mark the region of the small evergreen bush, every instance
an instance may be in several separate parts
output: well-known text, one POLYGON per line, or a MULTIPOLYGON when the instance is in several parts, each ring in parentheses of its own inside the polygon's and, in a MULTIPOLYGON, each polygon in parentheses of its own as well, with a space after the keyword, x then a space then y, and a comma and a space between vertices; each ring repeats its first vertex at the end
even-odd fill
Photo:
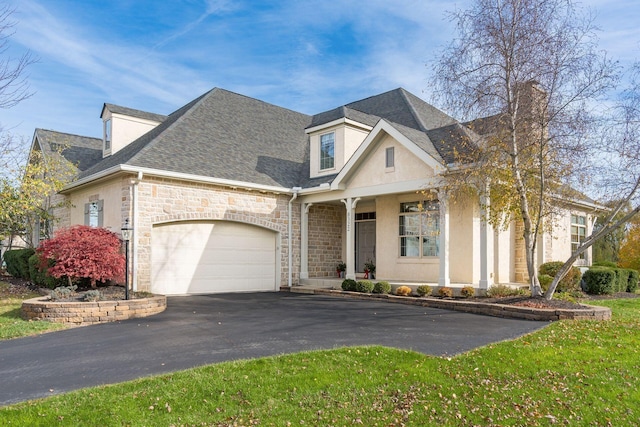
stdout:
POLYGON ((6 265, 7 273, 16 278, 20 278, 28 280, 30 279, 29 272, 29 258, 36 252, 32 249, 28 248, 26 249, 21 249, 9 250, 4 253, 4 258, 6 265))
POLYGON ((438 294, 439 296, 444 298, 447 297, 453 297, 453 290, 450 288, 446 287, 442 287, 438 289, 438 294))
POLYGON ((629 269, 629 279, 627 287, 627 292, 635 293, 638 288, 638 284, 640 279, 640 274, 637 270, 631 269, 629 269))
POLYGON ((616 274, 613 269, 604 267, 592 267, 583 276, 585 283, 586 293, 598 295, 602 294, 610 294, 614 293, 614 288, 616 285, 616 274))
POLYGON ((432 290, 431 286, 427 285, 421 285, 417 287, 417 292, 419 296, 424 297, 432 295, 432 290))
POLYGON ((355 280, 351 279, 346 279, 341 283, 342 290, 347 291, 355 291, 357 282, 355 280))
MULTIPOLYGON (((571 268, 558 284, 556 291, 563 292, 578 290, 582 275, 579 268, 575 267, 571 267, 571 268)), ((547 275, 553 277, 555 277, 558 271, 565 262, 556 261, 544 263, 539 267, 539 275, 547 275)))
POLYGON ((401 286, 396 289, 396 295, 403 296, 407 296, 411 295, 412 291, 410 287, 406 286, 401 286))
POLYGON ((523 288, 513 288, 507 285, 501 284, 493 284, 487 291, 487 296, 490 297, 495 298, 511 296, 516 296, 525 295, 529 292, 523 288))
POLYGON ((465 298, 470 298, 475 296, 475 289, 471 286, 466 286, 462 288, 460 292, 461 296, 465 298))
POLYGON ((597 266, 601 267, 616 268, 618 267, 616 263, 611 261, 599 261, 594 263, 591 265, 595 267, 597 266))
POLYGON ((547 274, 540 274, 538 277, 539 282, 542 289, 546 292, 553 280, 553 277, 547 274))
POLYGON ((355 289, 357 292, 364 293, 370 293, 374 290, 374 285, 372 281, 368 280, 361 280, 356 282, 356 286, 355 289))
POLYGON ((627 292, 629 277, 629 270, 627 269, 620 268, 616 268, 617 282, 616 292, 627 292))
POLYGON ((90 290, 84 293, 84 301, 90 302, 94 302, 99 301, 104 299, 102 293, 98 290, 90 290))
POLYGON ((375 284, 373 289, 373 293, 380 294, 389 294, 391 291, 391 285, 386 281, 380 281, 375 284))
POLYGON ((55 301, 64 299, 72 297, 75 293, 77 286, 73 285, 71 286, 62 286, 56 288, 50 292, 50 297, 51 301, 55 301))
POLYGON ((52 277, 48 273, 48 268, 52 266, 53 262, 51 261, 42 268, 43 263, 36 252, 35 254, 30 257, 28 261, 31 281, 38 286, 50 289, 54 289, 57 287, 65 285, 66 279, 64 278, 60 279, 52 277))

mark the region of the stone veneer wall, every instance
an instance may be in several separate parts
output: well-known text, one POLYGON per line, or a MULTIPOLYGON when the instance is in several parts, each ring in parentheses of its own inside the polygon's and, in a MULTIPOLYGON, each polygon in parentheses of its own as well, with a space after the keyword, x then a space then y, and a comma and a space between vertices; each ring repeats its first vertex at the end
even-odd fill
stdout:
POLYGON ((65 323, 79 325, 88 325, 150 316, 166 310, 166 297, 162 296, 153 296, 155 297, 137 299, 88 302, 60 302, 50 301, 48 297, 40 297, 27 300, 23 302, 21 311, 23 319, 30 320, 40 320, 58 323, 65 323))
MULTIPOLYGON (((145 177, 138 185, 138 211, 135 235, 138 253, 137 266, 138 291, 150 290, 151 270, 151 237, 153 224, 189 220, 220 220, 233 221, 256 225, 280 233, 280 260, 280 285, 286 285, 288 281, 288 209, 291 196, 287 194, 280 194, 231 188, 201 183, 187 183, 182 181, 149 177, 145 177)), ((300 205, 294 202, 292 207, 293 223, 293 284, 297 284, 299 280, 300 251, 300 205)))
POLYGON ((308 269, 310 278, 331 277, 336 277, 336 266, 340 261, 344 261, 342 248, 343 224, 345 220, 345 207, 336 205, 312 205, 309 211, 308 222, 309 228, 308 269))

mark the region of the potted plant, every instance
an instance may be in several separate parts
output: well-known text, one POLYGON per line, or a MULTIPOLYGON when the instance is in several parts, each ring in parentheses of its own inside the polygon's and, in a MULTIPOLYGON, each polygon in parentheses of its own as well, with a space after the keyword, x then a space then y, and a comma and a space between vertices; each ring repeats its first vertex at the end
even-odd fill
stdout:
POLYGON ((346 263, 345 263, 342 261, 337 265, 336 270, 338 277, 343 278, 344 278, 344 273, 346 270, 346 263))
POLYGON ((376 267, 372 260, 368 260, 364 265, 365 269, 365 278, 368 279, 374 279, 375 277, 375 273, 376 267))

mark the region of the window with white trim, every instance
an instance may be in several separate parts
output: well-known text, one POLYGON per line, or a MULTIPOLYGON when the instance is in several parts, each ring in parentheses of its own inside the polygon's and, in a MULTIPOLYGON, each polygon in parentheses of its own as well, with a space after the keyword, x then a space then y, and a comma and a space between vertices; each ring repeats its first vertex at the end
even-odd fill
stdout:
POLYGON ((112 124, 111 119, 107 119, 104 123, 104 147, 105 151, 109 151, 111 148, 112 128, 112 124))
POLYGON ((97 200, 85 204, 84 209, 84 224, 93 227, 103 227, 103 200, 97 200))
POLYGON ((440 220, 439 203, 436 199, 428 201, 400 203, 399 226, 399 235, 400 257, 435 257, 439 255, 439 224, 440 220))
MULTIPOLYGON (((580 245, 583 243, 586 237, 586 216, 575 215, 571 215, 571 249, 572 253, 575 253, 580 245)), ((585 252, 583 252, 578 259, 585 260, 585 252)))
POLYGON ((385 151, 385 166, 386 168, 390 168, 394 167, 394 147, 387 147, 385 151))
POLYGON ((335 134, 332 132, 320 136, 320 170, 334 169, 335 165, 335 134))

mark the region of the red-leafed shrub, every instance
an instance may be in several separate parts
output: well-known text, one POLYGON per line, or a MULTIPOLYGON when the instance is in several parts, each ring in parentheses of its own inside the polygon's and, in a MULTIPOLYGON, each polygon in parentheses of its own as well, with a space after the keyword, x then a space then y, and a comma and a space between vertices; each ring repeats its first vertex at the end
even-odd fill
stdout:
POLYGON ((81 225, 77 225, 57 232, 54 238, 45 241, 38 247, 37 252, 42 263, 46 264, 52 261, 53 265, 48 268, 48 274, 55 278, 67 277, 70 284, 75 280, 84 279, 90 280, 93 287, 97 281, 103 282, 110 280, 122 282, 124 278, 125 264, 125 259, 120 250, 120 241, 117 235, 110 231, 103 228, 97 228, 81 225))

